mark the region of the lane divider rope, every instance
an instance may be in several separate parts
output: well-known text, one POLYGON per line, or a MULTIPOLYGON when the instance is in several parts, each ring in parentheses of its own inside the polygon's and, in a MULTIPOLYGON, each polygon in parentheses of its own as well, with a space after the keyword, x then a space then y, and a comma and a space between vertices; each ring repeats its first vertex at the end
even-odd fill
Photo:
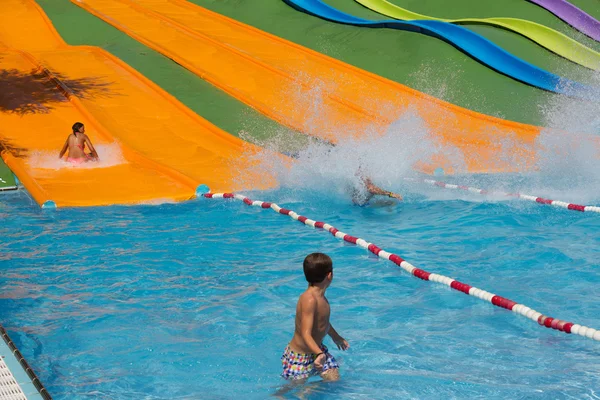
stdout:
POLYGON ((512 311, 536 322, 540 325, 569 334, 574 333, 600 342, 600 330, 547 316, 524 305, 445 276, 433 273, 417 268, 397 255, 386 251, 376 245, 365 240, 345 233, 326 223, 310 219, 291 210, 281 207, 274 203, 261 201, 254 201, 243 195, 232 193, 204 193, 203 197, 211 199, 234 199, 242 201, 247 205, 267 209, 271 209, 275 212, 289 217, 311 227, 326 230, 338 239, 357 245, 384 259, 389 260, 417 278, 446 285, 455 290, 491 303, 496 306, 512 311))
POLYGON ((583 212, 591 212, 600 213, 600 207, 596 206, 582 205, 574 204, 561 201, 553 200, 535 196, 518 193, 511 193, 496 191, 490 191, 473 187, 451 184, 435 180, 427 179, 403 178, 405 181, 416 182, 422 182, 434 186, 447 189, 461 190, 482 195, 498 195, 535 202, 540 204, 549 205, 562 208, 569 210, 583 212))

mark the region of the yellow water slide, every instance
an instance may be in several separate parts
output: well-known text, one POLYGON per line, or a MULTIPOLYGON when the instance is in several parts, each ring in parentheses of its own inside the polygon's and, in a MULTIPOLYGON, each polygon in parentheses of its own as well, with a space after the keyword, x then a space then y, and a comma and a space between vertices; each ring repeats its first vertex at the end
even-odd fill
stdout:
POLYGON ((183 0, 70 0, 76 4, 148 46, 164 54, 206 80, 273 119, 294 129, 335 142, 344 136, 364 136, 366 132, 382 132, 394 121, 408 111, 418 114, 425 122, 433 138, 437 140, 443 150, 439 157, 420 166, 423 171, 430 172, 439 166, 447 171, 478 172, 497 172, 518 171, 532 167, 535 160, 534 142, 540 131, 538 127, 506 121, 481 114, 456 106, 262 31, 183 0), (447 154, 454 154, 455 158, 450 159, 447 154))
POLYGON ((557 31, 540 24, 531 21, 515 18, 498 17, 490 18, 474 18, 448 19, 438 18, 416 13, 384 0, 354 0, 364 6, 380 14, 399 20, 428 20, 441 21, 459 24, 481 24, 495 26, 513 31, 535 42, 553 52, 573 62, 594 70, 600 70, 600 53, 580 43, 557 31))
POLYGON ((193 198, 199 185, 206 184, 214 191, 222 191, 270 187, 275 183, 272 178, 256 175, 252 154, 260 149, 228 134, 201 118, 167 93, 120 60, 99 48, 83 46, 68 46, 60 37, 45 14, 33 0, 3 0, 0 4, 0 69, 2 76, 14 90, 0 109, 0 139, 3 145, 2 157, 39 204, 55 204, 59 206, 85 206, 165 201, 179 201, 193 198), (58 154, 75 121, 86 124, 86 132, 100 152, 100 162, 77 167, 58 160, 58 154))

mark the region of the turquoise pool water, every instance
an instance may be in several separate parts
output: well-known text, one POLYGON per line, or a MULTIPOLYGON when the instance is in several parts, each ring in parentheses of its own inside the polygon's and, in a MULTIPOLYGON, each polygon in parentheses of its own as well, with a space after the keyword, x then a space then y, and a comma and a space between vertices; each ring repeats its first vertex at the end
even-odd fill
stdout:
MULTIPOLYGON (((300 264, 305 255, 316 250, 332 255, 336 277, 328 292, 334 326, 352 344, 349 352, 332 351, 342 365, 342 381, 326 384, 317 380, 283 395, 290 398, 332 399, 457 398, 525 398, 530 399, 599 398, 600 376, 600 343, 540 327, 534 322, 438 284, 418 280, 391 263, 271 211, 249 207, 238 201, 206 200, 149 206, 40 210, 24 192, 3 194, 0 198, 0 319, 55 399, 184 399, 267 398, 286 386, 280 378, 280 356, 292 333, 295 301, 306 286, 300 264)), ((407 196, 405 204, 354 207, 342 195, 316 195, 314 190, 247 193, 253 198, 275 202, 374 243, 400 255, 418 267, 447 276, 509 298, 552 316, 600 329, 600 303, 598 299, 600 234, 600 217, 517 201, 501 202, 472 195, 415 186, 398 186, 407 196)))

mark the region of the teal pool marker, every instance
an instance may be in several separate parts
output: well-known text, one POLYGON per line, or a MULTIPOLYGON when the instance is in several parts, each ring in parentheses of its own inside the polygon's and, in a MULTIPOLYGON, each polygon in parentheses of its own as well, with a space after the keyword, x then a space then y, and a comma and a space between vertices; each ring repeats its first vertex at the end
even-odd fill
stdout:
POLYGON ((444 176, 445 174, 445 172, 443 168, 439 167, 435 169, 433 175, 436 176, 444 176))
POLYGON ((205 194, 210 192, 210 188, 207 185, 203 184, 197 187, 195 192, 196 196, 197 197, 201 197, 205 194))
POLYGON ((51 200, 47 200, 47 201, 43 203, 42 208, 45 209, 53 209, 57 208, 57 206, 55 202, 51 200))

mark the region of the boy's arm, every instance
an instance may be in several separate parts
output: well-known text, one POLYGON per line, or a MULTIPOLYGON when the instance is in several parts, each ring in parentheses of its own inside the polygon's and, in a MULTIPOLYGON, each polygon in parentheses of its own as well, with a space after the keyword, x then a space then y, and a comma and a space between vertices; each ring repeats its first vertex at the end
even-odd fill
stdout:
POLYGON ((342 338, 337 332, 334 328, 333 325, 330 324, 328 335, 335 341, 342 338))
POLYGON ((60 152, 59 157, 60 158, 62 158, 66 151, 67 151, 68 147, 69 138, 67 138, 63 147, 60 152))
POLYGON ((402 196, 393 192, 384 190, 372 183, 372 182, 369 178, 365 181, 367 189, 371 194, 378 195, 389 196, 387 197, 395 198, 399 200, 403 200, 402 196))
POLYGON ((301 298, 301 307, 300 330, 301 336, 305 344, 308 346, 312 353, 317 354, 322 353, 319 345, 317 344, 312 336, 313 323, 317 304, 315 299, 311 297, 301 298))
POLYGON ((350 347, 348 343, 344 338, 340 336, 331 324, 330 325, 328 333, 328 334, 332 339, 339 349, 345 350, 349 348, 350 347))

